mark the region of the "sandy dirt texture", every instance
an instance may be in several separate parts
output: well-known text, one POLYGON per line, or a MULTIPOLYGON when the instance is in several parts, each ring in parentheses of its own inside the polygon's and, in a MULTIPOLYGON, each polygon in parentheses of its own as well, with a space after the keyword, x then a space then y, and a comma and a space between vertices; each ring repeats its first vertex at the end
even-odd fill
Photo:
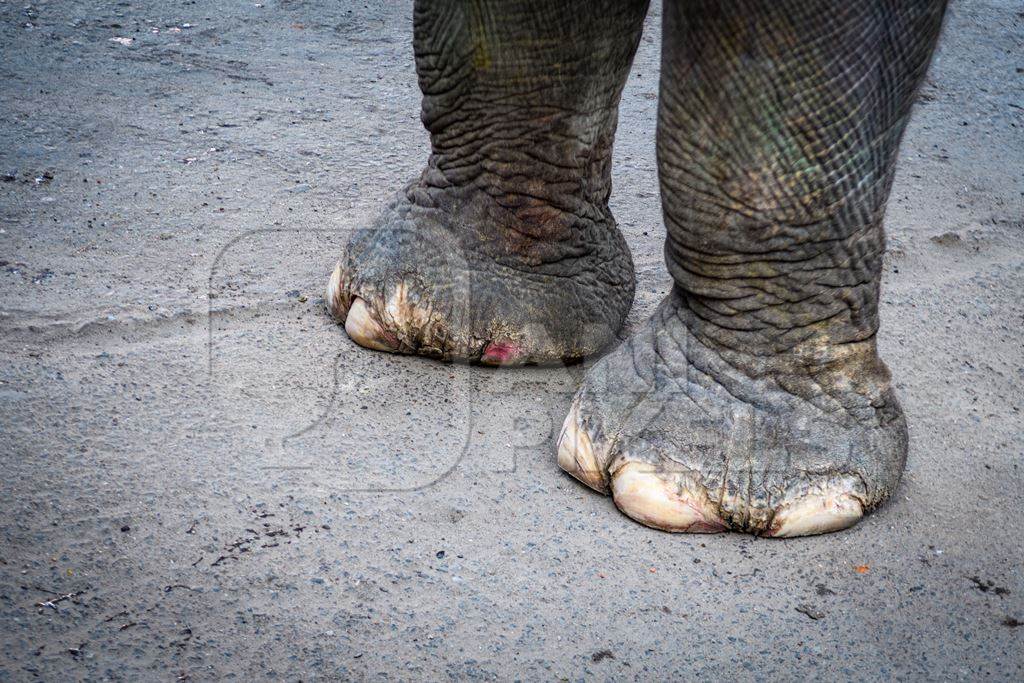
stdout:
MULTIPOLYGON (((675 536, 638 526, 557 468, 553 442, 586 366, 490 370, 370 352, 354 346, 323 312, 322 291, 347 232, 367 225, 387 197, 420 170, 428 152, 412 58, 410 2, 155 2, 24 1, 0 6, 0 680, 265 680, 585 680, 661 679, 1020 680, 1024 677, 1024 345, 1024 9, 1018 0, 956 0, 902 147, 888 214, 880 344, 910 424, 911 446, 905 478, 893 501, 850 531, 784 542, 741 535, 675 536)), ((654 152, 661 9, 654 3, 622 103, 611 202, 637 264, 638 288, 629 328, 643 321, 668 289, 654 152)))

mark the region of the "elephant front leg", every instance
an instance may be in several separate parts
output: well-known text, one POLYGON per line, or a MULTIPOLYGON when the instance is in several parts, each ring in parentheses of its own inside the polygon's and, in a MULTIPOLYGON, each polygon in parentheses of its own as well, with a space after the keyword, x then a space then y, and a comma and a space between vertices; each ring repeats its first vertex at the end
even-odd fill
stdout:
POLYGON ((326 304, 354 341, 369 348, 489 364, 540 363, 579 358, 597 352, 614 339, 632 303, 634 284, 631 256, 608 208, 611 156, 619 98, 640 36, 647 0, 603 1, 496 0, 475 2, 417 1, 414 43, 420 87, 423 93, 422 117, 433 146, 425 171, 394 198, 374 223, 351 236, 327 289, 326 304))
POLYGON ((875 346, 884 238, 882 223, 900 137, 940 29, 945 2, 764 0, 694 1, 669 3, 666 7, 658 140, 660 182, 667 231, 666 260, 676 286, 644 328, 593 368, 577 396, 559 442, 559 464, 593 488, 612 494, 619 509, 642 523, 668 530, 706 532, 730 529, 777 536, 807 535, 846 528, 894 493, 908 451, 905 420, 875 346))

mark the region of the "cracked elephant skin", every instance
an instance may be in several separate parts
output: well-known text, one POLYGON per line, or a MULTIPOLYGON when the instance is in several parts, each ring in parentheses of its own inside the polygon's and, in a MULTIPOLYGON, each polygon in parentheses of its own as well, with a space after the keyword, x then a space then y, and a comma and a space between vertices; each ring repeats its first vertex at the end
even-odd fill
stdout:
MULTIPOLYGON (((854 0, 840 4, 818 0, 665 0, 657 136, 661 204, 666 228, 665 263, 675 285, 652 317, 590 369, 572 403, 557 442, 557 461, 565 471, 596 491, 611 495, 619 510, 644 525, 672 532, 710 533, 729 530, 779 537, 810 535, 848 528, 893 495, 907 457, 908 427, 876 347, 885 212, 901 138, 941 29, 946 0, 854 0)), ((395 195, 374 222, 354 232, 328 282, 326 305, 354 342, 370 349, 491 365, 568 363, 612 347, 632 303, 634 280, 631 256, 608 208, 611 157, 618 103, 642 29, 647 1, 417 1, 414 16, 414 50, 431 150, 424 171, 395 195)))

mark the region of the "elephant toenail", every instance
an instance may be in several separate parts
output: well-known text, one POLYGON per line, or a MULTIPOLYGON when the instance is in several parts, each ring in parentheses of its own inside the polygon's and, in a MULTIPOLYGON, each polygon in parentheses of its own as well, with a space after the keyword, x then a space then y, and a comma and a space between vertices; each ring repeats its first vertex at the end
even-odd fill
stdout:
POLYGON ((325 305, 329 314, 338 321, 344 321, 346 312, 343 307, 341 299, 342 290, 341 285, 342 273, 341 264, 339 263, 334 270, 330 278, 325 291, 324 298, 325 305))
POLYGON ((805 496, 791 503, 785 504, 779 508, 774 518, 768 535, 774 537, 791 537, 822 534, 847 528, 858 522, 863 516, 863 506, 860 500, 848 492, 826 491, 805 496))
POLYGON ((376 350, 393 352, 398 350, 398 342, 394 335, 387 333, 371 316, 368 308, 363 300, 358 297, 354 297, 345 322, 345 331, 352 340, 361 346, 376 350))
POLYGON ((608 488, 602 469, 594 452, 592 441, 584 430, 578 425, 578 406, 574 403, 563 425, 557 445, 558 463, 563 470, 596 491, 607 494, 608 488))
POLYGON ((613 472, 611 486, 615 504, 627 516, 645 525, 672 532, 715 533, 723 531, 727 528, 708 499, 706 493, 690 483, 683 473, 671 472, 658 472, 646 463, 628 462, 613 472))

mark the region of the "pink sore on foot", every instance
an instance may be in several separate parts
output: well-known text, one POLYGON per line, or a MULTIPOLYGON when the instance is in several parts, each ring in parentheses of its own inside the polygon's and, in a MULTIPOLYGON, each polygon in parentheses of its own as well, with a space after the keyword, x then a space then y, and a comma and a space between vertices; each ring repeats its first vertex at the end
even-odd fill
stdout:
POLYGON ((481 357, 481 362, 485 364, 494 365, 503 365, 512 363, 522 354, 522 348, 518 345, 508 340, 491 342, 485 348, 481 357))

